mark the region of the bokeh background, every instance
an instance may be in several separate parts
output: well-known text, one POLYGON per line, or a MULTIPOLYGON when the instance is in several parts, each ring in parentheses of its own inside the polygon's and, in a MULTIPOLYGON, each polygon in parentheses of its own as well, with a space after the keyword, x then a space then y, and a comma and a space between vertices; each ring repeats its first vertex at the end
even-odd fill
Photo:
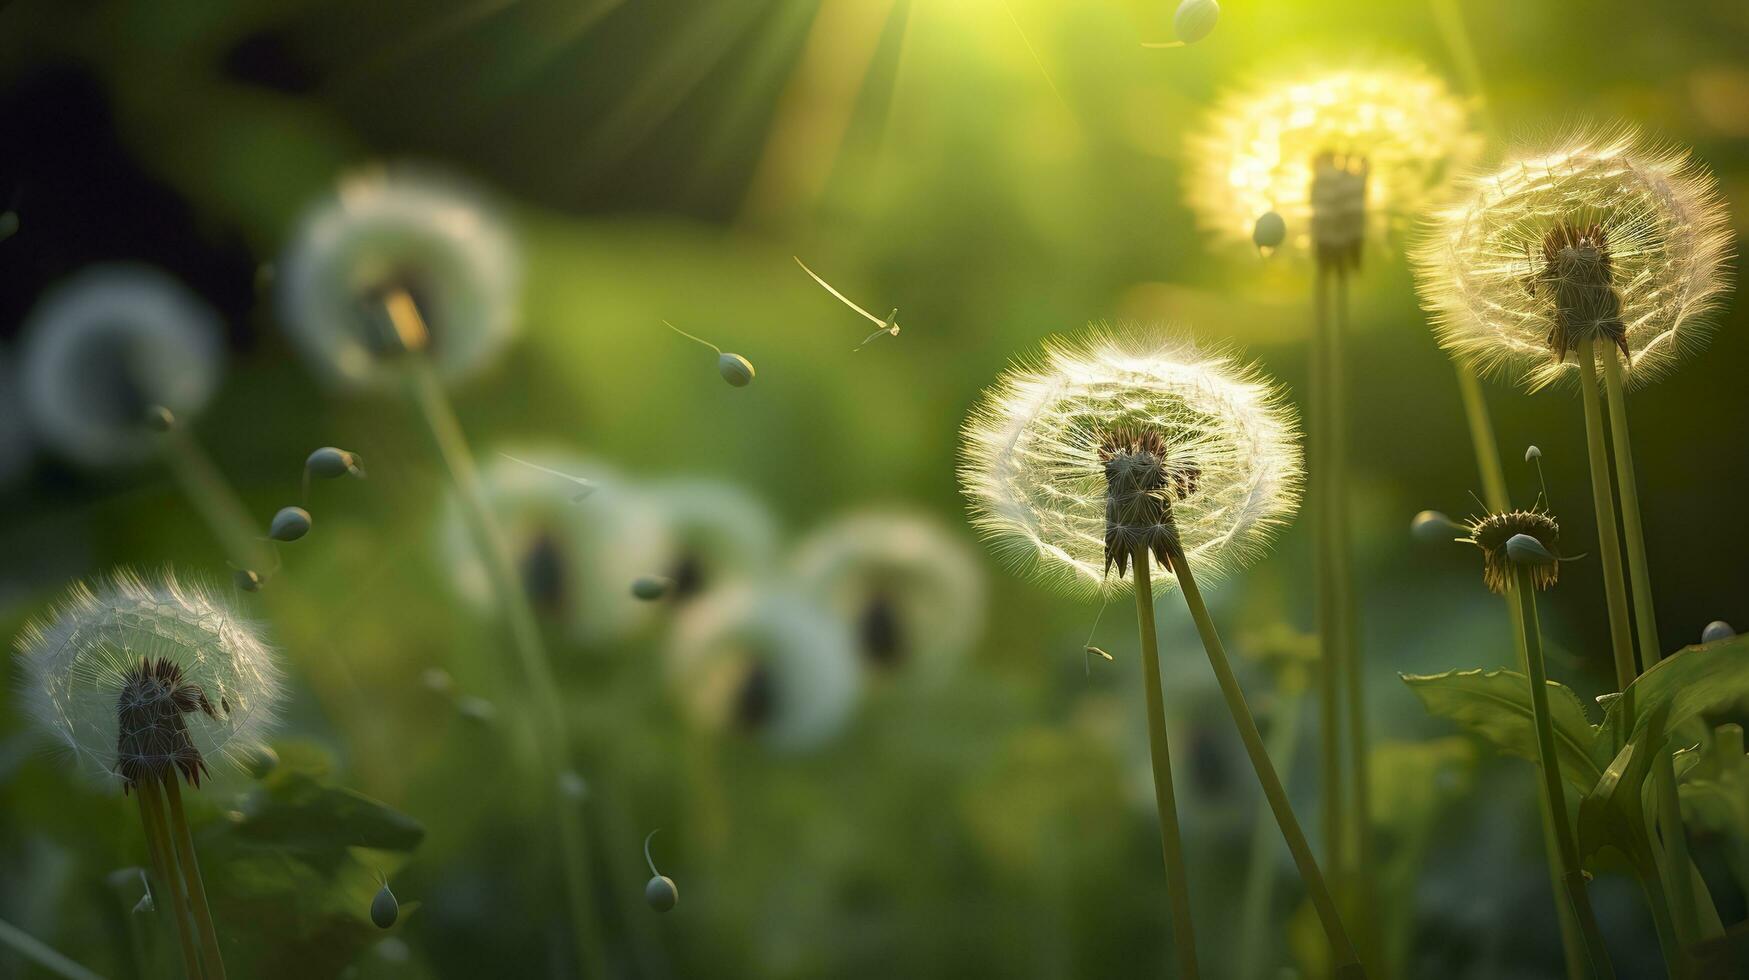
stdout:
MULTIPOLYGON (((707 475, 742 487, 771 509, 786 544, 844 513, 879 504, 932 516, 973 549, 954 475, 958 427, 976 395, 1012 357, 1093 320, 1164 321, 1241 348, 1302 396, 1310 266, 1205 242, 1183 198, 1183 138, 1218 92, 1261 68, 1380 54, 1417 58, 1473 96, 1430 4, 1231 0, 1208 41, 1167 51, 1172 5, 1161 0, 435 0, 416 2, 89 3, 18 0, 0 10, 0 194, 20 224, 0 246, 0 360, 10 372, 19 327, 45 289, 92 262, 136 259, 171 271, 221 312, 229 334, 226 379, 193 429, 261 522, 295 497, 303 456, 327 443, 361 453, 369 480, 318 489, 315 533, 285 559, 307 600, 296 623, 269 622, 294 686, 278 747, 283 765, 378 799, 424 828, 416 849, 339 850, 305 866, 225 829, 255 785, 238 774, 201 793, 195 818, 215 887, 233 973, 252 976, 534 976, 565 973, 570 954, 540 806, 505 759, 519 736, 519 675, 499 626, 456 600, 438 535, 447 483, 423 426, 402 400, 328 391, 288 345, 263 282, 303 207, 351 170, 388 161, 440 165, 492 189, 507 208, 527 264, 520 335, 494 367, 453 394, 475 448, 550 446, 601 460, 638 479, 707 475), (877 314, 898 305, 904 334, 850 353, 867 330, 795 268, 795 254, 877 314), (733 390, 663 317, 753 360, 757 382, 733 390), (386 938, 366 917, 380 868, 410 911, 386 938), (361 696, 342 705, 315 696, 337 656, 361 696), (433 667, 496 711, 467 713, 427 682, 433 667)), ((589 648, 556 636, 614 976, 1102 976, 1166 970, 1165 892, 1150 798, 1134 633, 1121 606, 1094 633, 1115 662, 1084 661, 1098 604, 1052 596, 976 552, 989 593, 980 638, 949 684, 872 688, 842 735, 811 753, 779 755, 724 738, 710 831, 686 747, 694 737, 662 689, 665 623, 589 648), (661 917, 641 905, 643 834, 658 826, 657 863, 680 883, 681 906, 661 917)), ((1423 507, 1468 514, 1480 487, 1449 363, 1433 342, 1395 243, 1371 243, 1354 295, 1352 476, 1370 725, 1377 738, 1385 923, 1402 976, 1555 977, 1560 961, 1527 764, 1499 759, 1426 716, 1396 674, 1510 663, 1503 607, 1482 589, 1474 552, 1412 541, 1407 521, 1423 507)), ((1491 112, 1509 136, 1622 118, 1694 149, 1749 221, 1749 6, 1735 2, 1463 2, 1491 112)), ((1729 299, 1710 349, 1631 402, 1663 646, 1692 643, 1709 619, 1749 624, 1749 523, 1743 520, 1749 307, 1729 299)), ((134 921, 141 836, 130 803, 72 780, 0 698, 0 914, 107 975, 147 975, 168 953, 134 921)), ((83 470, 23 435, 0 459, 0 619, 9 637, 74 579, 125 564, 226 577, 222 550, 161 465, 83 470)), ((1181 604, 1160 603, 1198 926, 1215 976, 1250 948, 1270 970, 1308 970, 1318 941, 1283 852, 1269 847, 1270 929, 1249 935, 1238 923, 1258 798, 1181 604)), ((1316 823, 1315 710, 1296 693, 1295 631, 1311 626, 1308 534, 1294 528, 1266 561, 1213 593, 1265 722, 1295 719, 1304 743, 1287 769, 1303 820, 1316 823)), ((1520 452, 1539 444, 1565 541, 1594 542, 1577 395, 1488 388, 1514 495, 1535 492, 1520 452)), ((1606 689, 1609 661, 1599 564, 1578 561, 1542 605, 1554 674, 1587 696, 1606 689)), ((1629 879, 1605 874, 1596 889, 1621 976, 1658 970, 1650 922, 1629 879)), ((1744 896, 1723 876, 1713 889, 1727 924, 1744 918, 1744 896)))

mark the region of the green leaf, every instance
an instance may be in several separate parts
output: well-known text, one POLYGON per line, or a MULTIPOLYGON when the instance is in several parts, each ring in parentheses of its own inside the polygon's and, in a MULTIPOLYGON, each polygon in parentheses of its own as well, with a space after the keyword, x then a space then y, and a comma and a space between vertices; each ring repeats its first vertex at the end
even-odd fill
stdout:
POLYGON ((1640 676, 1628 687, 1636 717, 1631 731, 1622 708, 1629 698, 1615 699, 1606 710, 1601 735, 1594 747, 1594 761, 1612 756, 1644 730, 1653 711, 1662 708, 1667 712, 1666 731, 1673 730, 1700 713, 1728 706, 1749 698, 1749 633, 1726 641, 1703 646, 1691 646, 1670 655, 1640 676))
MULTIPOLYGON (((1510 754, 1536 761, 1538 753, 1528 676, 1512 670, 1453 670, 1435 675, 1402 675, 1402 679, 1417 695, 1431 714, 1453 720, 1510 754)), ((1549 705, 1561 775, 1582 790, 1590 790, 1603 775, 1604 766, 1595 761, 1593 753, 1598 730, 1589 723, 1579 698, 1566 686, 1549 681, 1549 705)))
POLYGON ((250 802, 234 832, 245 841, 305 852, 338 852, 354 846, 393 851, 409 851, 417 847, 426 832, 419 822, 385 805, 350 790, 323 785, 313 777, 299 771, 276 775, 250 802))
POLYGON ((1582 861, 1587 861, 1605 847, 1614 847, 1631 860, 1640 875, 1657 874, 1645 812, 1643 787, 1654 757, 1663 749, 1668 713, 1667 703, 1643 713, 1645 724, 1639 727, 1635 737, 1616 754, 1596 783, 1580 800, 1578 816, 1578 843, 1582 861))

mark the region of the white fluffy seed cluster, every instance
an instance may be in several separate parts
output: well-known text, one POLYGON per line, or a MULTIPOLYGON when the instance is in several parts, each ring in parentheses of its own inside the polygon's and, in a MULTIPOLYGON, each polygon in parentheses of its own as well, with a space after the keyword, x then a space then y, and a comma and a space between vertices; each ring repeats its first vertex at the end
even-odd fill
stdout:
MULTIPOLYGON (((1535 390, 1577 372, 1577 360, 1552 351, 1549 337, 1557 315, 1558 282, 1550 281, 1550 237, 1561 227, 1582 231, 1602 245, 1625 333, 1630 385, 1644 384, 1664 375, 1687 354, 1706 343, 1707 316, 1730 285, 1727 267, 1732 245, 1727 207, 1711 174, 1692 163, 1685 152, 1649 144, 1630 129, 1576 133, 1550 147, 1513 153, 1501 166, 1466 178, 1461 200, 1435 213, 1414 251, 1419 289, 1443 347, 1483 372, 1510 377, 1535 390)), ((1613 340, 1600 340, 1600 349, 1614 348, 1613 340)))
POLYGON ((257 751, 282 699, 282 679, 273 653, 254 624, 236 617, 209 589, 179 581, 171 571, 151 580, 123 571, 96 585, 76 584, 57 608, 25 627, 16 644, 25 677, 22 693, 26 708, 42 731, 70 751, 79 770, 113 786, 122 784, 122 771, 171 773, 190 764, 190 746, 207 767, 225 760, 237 765, 257 751), (164 711, 136 711, 141 665, 167 664, 187 691, 177 723, 164 711), (173 739, 154 732, 123 730, 122 717, 178 728, 173 739))
MULTIPOLYGON (((1198 474, 1192 485, 1173 487, 1170 509, 1180 543, 1199 579, 1212 579, 1253 560, 1296 511, 1302 484, 1302 458, 1294 416, 1279 390, 1255 369, 1159 331, 1117 333, 1098 328, 1076 339, 1048 341, 1039 359, 1011 367, 986 391, 964 425, 960 477, 977 529, 1013 564, 1078 593, 1126 587, 1106 574, 1107 480, 1101 449, 1114 432, 1158 433, 1165 445, 1171 467, 1198 474)), ((1176 579, 1155 563, 1155 589, 1169 588, 1176 579)))

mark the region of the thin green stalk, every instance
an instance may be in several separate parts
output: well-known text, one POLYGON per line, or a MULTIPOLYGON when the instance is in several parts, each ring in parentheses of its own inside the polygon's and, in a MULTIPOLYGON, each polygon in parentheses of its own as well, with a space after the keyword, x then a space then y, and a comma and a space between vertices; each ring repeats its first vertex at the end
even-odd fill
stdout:
POLYGON ((6 921, 0 919, 0 942, 27 960, 33 962, 47 971, 66 980, 103 980, 100 976, 55 950, 51 947, 6 921))
POLYGON ((183 805, 178 781, 172 772, 161 779, 168 804, 168 828, 190 899, 190 909, 204 954, 208 976, 216 980, 225 980, 226 974, 203 880, 183 805))
MULTIPOLYGON (((1598 532, 1598 548, 1603 568, 1613 654, 1618 690, 1625 692, 1638 675, 1630 631, 1626 585, 1617 530, 1617 520, 1610 480, 1608 452, 1605 442, 1603 412, 1600 402, 1594 353, 1595 340, 1587 335, 1575 345, 1581 371, 1580 383, 1584 405, 1589 465, 1598 532)), ((1625 700, 1631 695, 1623 693, 1625 717, 1632 719, 1632 705, 1625 700)))
MULTIPOLYGON (((1309 495, 1314 536, 1314 581, 1316 630, 1319 640, 1321 815, 1325 859, 1334 870, 1344 865, 1344 801, 1341 747, 1341 679, 1333 597, 1328 538, 1332 531, 1328 467, 1320 464, 1311 468, 1309 495)), ((1330 325, 1329 270, 1320 265, 1315 278, 1315 327, 1310 359, 1311 444, 1315 452, 1327 454, 1333 438, 1327 372, 1330 325)))
POLYGON ((1593 973, 1604 980, 1614 978, 1613 968, 1590 902, 1576 840, 1569 822, 1547 694, 1547 679, 1530 568, 1520 565, 1515 574, 1513 589, 1521 614, 1523 644, 1537 738, 1539 769, 1543 779, 1543 794, 1546 811, 1553 826, 1565 890, 1581 929, 1593 973))
POLYGON ((421 357, 413 357, 411 390, 461 500, 463 514, 510 630, 541 729, 537 739, 547 771, 544 790, 553 804, 560 847, 560 866, 565 878, 578 959, 585 976, 600 977, 603 971, 602 949, 588 872, 587 846, 579 811, 560 791, 561 777, 570 770, 570 749, 558 684, 545 650, 537 621, 481 483, 477 467, 462 430, 434 369, 421 357))
POLYGON ((1164 709, 1151 584, 1150 556, 1145 546, 1139 545, 1132 549, 1135 593, 1144 672, 1144 682, 1153 778, 1169 898, 1174 947, 1182 979, 1191 980, 1199 975, 1190 905, 1188 880, 1180 831, 1177 816, 1164 709))
POLYGON ((1510 498, 1503 472, 1498 446, 1482 386, 1472 369, 1461 362, 1454 361, 1454 368, 1482 483, 1483 494, 1490 512, 1504 512, 1510 509, 1510 498))
POLYGON ((160 879, 159 909, 168 911, 175 924, 187 976, 191 980, 204 980, 206 975, 201 963, 201 955, 190 923, 188 899, 180 869, 167 827, 163 806, 156 780, 146 779, 134 786, 148 842, 148 849, 160 879))
POLYGON ((194 438, 179 423, 162 437, 167 467, 212 533, 218 537, 231 562, 238 568, 265 571, 273 561, 271 548, 263 539, 248 511, 218 467, 194 438))
MULTIPOLYGON (((1662 875, 1655 870, 1653 874, 1636 875, 1645 893, 1664 960, 1669 980, 1682 980, 1684 975, 1686 955, 1674 924, 1669 897, 1662 875)), ((1661 858, 1655 853, 1653 862, 1661 864, 1661 858)), ((1659 849, 1654 841, 1653 846, 1655 852, 1659 849)))
POLYGON ((1225 700, 1272 813, 1286 843, 1330 945, 1338 978, 1362 978, 1366 975, 1330 891, 1291 806, 1287 793, 1272 763, 1182 549, 1174 542, 1168 546, 1176 579, 1197 629, 1225 700))
POLYGON ((1621 517, 1641 663, 1650 668, 1662 658, 1649 573, 1626 409, 1623 370, 1614 350, 1605 348, 1603 372, 1614 457, 1617 486, 1621 500, 1621 517))
MULTIPOLYGON (((1269 858, 1276 833, 1268 816, 1266 800, 1254 821, 1242 894, 1240 928, 1238 932, 1237 977, 1264 977, 1266 960, 1273 948, 1268 918, 1274 903, 1275 863, 1269 858)), ((1267 751, 1279 768, 1291 771, 1295 764, 1298 745, 1297 731, 1303 696, 1302 685, 1280 684, 1276 691, 1282 707, 1273 722, 1267 751)))
POLYGON ((1658 828, 1661 832, 1666 891, 1670 896, 1670 907, 1676 934, 1683 950, 1689 949, 1702 938, 1696 891, 1689 877, 1694 871, 1682 818, 1671 749, 1661 750, 1652 771, 1658 828))

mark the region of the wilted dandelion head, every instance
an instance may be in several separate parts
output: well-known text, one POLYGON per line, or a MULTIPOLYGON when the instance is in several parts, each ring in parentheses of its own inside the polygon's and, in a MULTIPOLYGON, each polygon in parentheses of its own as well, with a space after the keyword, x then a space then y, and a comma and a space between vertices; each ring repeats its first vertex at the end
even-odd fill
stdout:
POLYGON ((1441 79, 1416 63, 1400 61, 1261 76, 1222 97, 1187 143, 1186 199, 1204 230, 1235 243, 1251 243, 1259 218, 1272 211, 1286 220, 1288 247, 1312 251, 1348 265, 1357 260, 1360 241, 1366 232, 1383 232, 1410 219, 1436 195, 1452 173, 1479 153, 1481 141, 1472 128, 1471 107, 1452 93, 1441 79))
POLYGON ((799 585, 852 626, 863 665, 884 676, 910 670, 931 678, 941 678, 961 660, 982 631, 985 612, 985 583, 982 570, 967 545, 931 517, 897 510, 872 510, 846 516, 815 531, 797 546, 792 569, 799 585))
POLYGON ((1504 594, 1512 581, 1517 567, 1523 563, 1530 569, 1534 587, 1540 591, 1547 590, 1558 581, 1560 549, 1558 524, 1552 515, 1539 508, 1489 514, 1468 520, 1464 526, 1470 536, 1458 540, 1476 545, 1482 551, 1484 562, 1484 582, 1493 593, 1504 594), (1508 542, 1517 535, 1525 535, 1535 539, 1552 560, 1525 563, 1510 553, 1508 542))
POLYGON ((49 290, 32 311, 25 324, 21 368, 24 407, 42 442, 73 461, 91 466, 141 461, 153 451, 148 413, 160 406, 182 421, 195 416, 207 404, 219 381, 223 353, 219 318, 203 301, 166 273, 146 266, 91 266, 49 290))
POLYGON ((305 213, 285 251, 276 274, 280 316, 296 343, 323 374, 341 385, 357 387, 387 384, 396 376, 395 362, 406 355, 429 356, 445 380, 457 380, 479 371, 506 342, 517 325, 521 267, 513 239, 496 212, 477 193, 452 180, 418 172, 378 170, 346 178, 334 194, 317 202, 305 213))
POLYGON ((741 488, 721 481, 702 479, 674 479, 652 483, 640 495, 666 527, 663 537, 668 550, 654 570, 672 583, 666 595, 678 601, 688 601, 708 591, 763 575, 775 561, 778 537, 776 522, 764 504, 741 488))
POLYGON ((1015 563, 1078 591, 1096 591, 1115 584, 1107 573, 1114 564, 1123 577, 1133 548, 1143 546, 1167 574, 1156 577, 1157 589, 1174 582, 1166 559, 1174 545, 1182 550, 1201 578, 1214 578, 1255 558, 1297 508, 1303 471, 1296 424, 1278 389, 1255 369, 1159 332, 1120 335, 1097 329, 1078 339, 1048 342, 1040 359, 1011 367, 986 391, 964 426, 960 477, 978 529, 1015 563))
MULTIPOLYGON (((537 613, 582 644, 614 640, 636 628, 649 616, 649 608, 632 597, 628 585, 670 553, 660 518, 613 469, 573 454, 518 450, 516 460, 498 454, 481 466, 481 481, 489 503, 500 524, 528 596, 537 613), (521 460, 591 481, 593 488, 582 494, 578 483, 528 465, 521 460)), ((492 610, 497 602, 488 571, 480 558, 461 500, 452 493, 446 500, 439 524, 439 553, 459 595, 479 610, 492 610)))
POLYGON ((669 682, 686 716, 705 731, 740 732, 777 750, 796 751, 817 747, 841 731, 852 715, 860 689, 860 675, 849 627, 817 604, 794 592, 766 588, 739 588, 720 592, 687 608, 677 621, 667 656, 669 682))
POLYGON ((129 787, 138 781, 179 775, 195 786, 218 759, 239 763, 256 751, 282 697, 280 673, 255 624, 236 618, 209 590, 181 583, 169 571, 154 581, 121 571, 95 587, 78 583, 57 609, 26 626, 16 643, 25 674, 24 699, 39 727, 72 752, 78 766, 91 775, 129 787))
POLYGON ((1548 150, 1516 153, 1500 168, 1467 179, 1462 200, 1435 213, 1415 253, 1423 304, 1434 314, 1441 345, 1482 370, 1518 377, 1534 391, 1578 368, 1569 356, 1577 342, 1589 336, 1599 348, 1620 350, 1627 359, 1630 383, 1643 383, 1662 375, 1706 338, 1705 316, 1728 285, 1729 217, 1714 178, 1680 151, 1648 144, 1626 128, 1576 134, 1548 150))

